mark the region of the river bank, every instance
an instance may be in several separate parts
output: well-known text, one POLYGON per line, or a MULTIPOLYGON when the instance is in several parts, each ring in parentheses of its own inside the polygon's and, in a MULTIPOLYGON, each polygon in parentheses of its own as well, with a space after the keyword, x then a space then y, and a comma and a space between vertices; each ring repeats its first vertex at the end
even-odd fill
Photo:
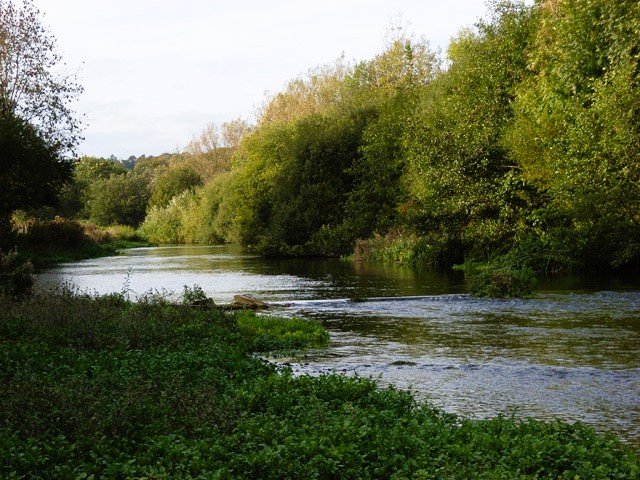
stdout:
POLYGON ((302 358, 289 360, 294 370, 309 374, 337 372, 375 378, 383 384, 411 390, 415 396, 449 413, 472 419, 493 418, 499 416, 585 423, 604 433, 611 433, 640 448, 640 412, 637 408, 640 388, 640 358, 637 350, 640 334, 637 313, 640 309, 640 287, 627 279, 555 278, 533 298, 507 300, 475 298, 467 294, 461 272, 444 273, 365 263, 320 259, 266 259, 231 246, 167 246, 123 251, 120 255, 61 265, 37 276, 36 289, 46 292, 50 285, 65 283, 77 285, 79 289, 106 294, 125 292, 131 298, 157 292, 175 301, 186 285, 197 285, 219 305, 230 304, 237 293, 250 293, 274 306, 272 314, 288 317, 296 316, 320 321, 330 333, 329 347, 306 352, 302 358))
POLYGON ((177 305, 155 297, 132 303, 117 294, 98 296, 62 291, 55 295, 37 296, 18 302, 3 299, 0 350, 5 362, 0 385, 3 391, 0 468, 3 478, 121 478, 128 477, 177 478, 467 478, 589 478, 593 477, 632 478, 640 473, 638 456, 612 437, 598 435, 589 427, 558 422, 520 421, 514 419, 466 420, 416 401, 411 394, 392 388, 382 389, 370 380, 331 375, 293 377, 290 371, 254 357, 256 350, 287 347, 290 340, 311 337, 323 341, 316 328, 303 334, 305 322, 256 323, 254 314, 245 312, 226 313, 177 305))

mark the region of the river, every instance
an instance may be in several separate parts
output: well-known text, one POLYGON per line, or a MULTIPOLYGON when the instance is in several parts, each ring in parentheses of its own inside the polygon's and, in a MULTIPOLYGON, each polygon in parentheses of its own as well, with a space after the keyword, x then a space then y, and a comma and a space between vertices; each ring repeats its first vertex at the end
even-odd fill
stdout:
POLYGON ((640 449, 640 282, 609 278, 566 278, 543 282, 533 298, 507 300, 479 299, 466 295, 462 275, 453 272, 448 274, 335 260, 284 260, 264 259, 230 246, 172 246, 126 250, 122 255, 64 264, 36 276, 38 288, 45 289, 60 282, 70 282, 82 290, 99 293, 122 292, 134 299, 145 294, 159 294, 178 299, 184 287, 198 285, 218 303, 230 303, 236 293, 250 293, 274 305, 274 313, 318 319, 330 330, 331 340, 328 348, 308 351, 299 357, 271 359, 289 366, 299 374, 317 374, 334 371, 378 379, 381 384, 412 390, 417 397, 450 412, 473 418, 484 418, 500 415, 586 422, 602 432, 609 432, 640 449))

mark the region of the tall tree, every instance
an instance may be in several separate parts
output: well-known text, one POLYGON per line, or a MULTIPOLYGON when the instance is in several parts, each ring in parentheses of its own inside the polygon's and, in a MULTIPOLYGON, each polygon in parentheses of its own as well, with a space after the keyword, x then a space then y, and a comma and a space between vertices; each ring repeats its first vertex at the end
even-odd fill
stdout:
POLYGON ((520 86, 515 107, 517 115, 510 146, 513 158, 521 165, 525 176, 545 191, 549 199, 543 210, 536 212, 538 232, 555 251, 554 255, 568 263, 567 267, 584 269, 619 267, 640 259, 640 102, 640 4, 634 0, 564 0, 556 3, 544 2, 542 7, 543 19, 530 60, 534 75, 520 86))
POLYGON ((360 148, 361 154, 349 172, 355 177, 354 188, 350 193, 345 211, 345 225, 354 237, 366 238, 376 231, 383 233, 396 223, 399 205, 406 201, 404 183, 400 180, 406 167, 402 144, 403 136, 408 120, 413 116, 419 94, 435 77, 440 68, 438 58, 424 39, 416 40, 399 29, 383 53, 371 60, 357 65, 348 83, 361 91, 354 95, 359 98, 358 107, 368 119, 360 148))
POLYGON ((11 0, 0 0, 0 117, 16 116, 34 125, 45 141, 63 155, 72 153, 80 138, 81 124, 69 105, 82 91, 82 87, 76 83, 73 76, 62 76, 53 72, 61 63, 62 57, 57 53, 55 39, 40 21, 40 13, 31 0, 23 0, 20 7, 11 0))
POLYGON ((24 0, 20 7, 10 0, 0 0, 0 192, 0 243, 8 242, 9 232, 9 219, 12 212, 19 208, 27 209, 57 202, 57 192, 64 183, 71 178, 72 168, 66 159, 80 139, 80 124, 69 107, 69 103, 83 90, 71 77, 59 77, 52 72, 62 59, 56 52, 54 39, 40 22, 39 12, 30 0, 24 0))
POLYGON ((537 26, 531 9, 520 2, 498 1, 493 4, 492 17, 478 23, 475 29, 462 31, 449 47, 449 68, 424 90, 420 105, 411 121, 404 140, 407 147, 408 168, 405 176, 410 195, 406 210, 419 233, 425 235, 435 246, 437 261, 441 264, 461 263, 467 255, 487 255, 509 247, 518 227, 517 212, 522 195, 518 190, 521 183, 503 144, 503 137, 513 118, 512 106, 515 88, 527 74, 526 51, 537 26))
POLYGON ((180 160, 180 166, 188 166, 196 172, 204 181, 209 181, 215 177, 230 170, 231 166, 231 158, 234 152, 239 146, 242 140, 253 129, 245 120, 237 119, 230 122, 225 122, 221 126, 210 122, 199 135, 195 135, 185 148, 185 154, 180 160))
POLYGON ((15 209, 25 209, 54 204, 57 200, 57 193, 63 184, 72 176, 72 165, 68 162, 60 162, 54 148, 45 142, 34 127, 19 118, 10 116, 0 116, 0 248, 10 246, 10 216, 15 209))

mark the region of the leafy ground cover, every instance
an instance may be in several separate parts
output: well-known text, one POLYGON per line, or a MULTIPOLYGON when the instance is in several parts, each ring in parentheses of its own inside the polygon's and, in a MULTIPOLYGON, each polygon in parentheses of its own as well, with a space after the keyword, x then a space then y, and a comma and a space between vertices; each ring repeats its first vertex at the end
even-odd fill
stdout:
POLYGON ((334 375, 294 377, 289 370, 277 368, 254 355, 255 351, 269 348, 288 349, 322 345, 328 338, 320 326, 299 320, 270 319, 248 312, 225 313, 214 308, 171 303, 151 294, 131 303, 120 294, 95 296, 63 288, 56 293, 19 299, 0 298, 0 477, 5 479, 170 478, 228 479, 235 478, 397 478, 505 478, 639 478, 640 462, 636 453, 613 438, 601 436, 586 426, 500 418, 480 421, 462 419, 415 401, 411 394, 390 388, 382 389, 371 380, 334 375))

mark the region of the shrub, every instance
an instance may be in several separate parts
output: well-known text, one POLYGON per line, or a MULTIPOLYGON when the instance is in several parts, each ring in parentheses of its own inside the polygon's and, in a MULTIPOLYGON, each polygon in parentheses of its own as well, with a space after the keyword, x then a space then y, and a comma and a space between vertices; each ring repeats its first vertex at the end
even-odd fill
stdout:
POLYGON ((89 240, 85 234, 83 226, 76 221, 57 216, 50 218, 36 214, 34 215, 19 211, 12 216, 12 224, 16 237, 16 242, 22 247, 31 250, 48 251, 66 249, 75 249, 84 246, 89 240))
POLYGON ((486 262, 469 261, 455 268, 463 271, 472 295, 480 297, 500 298, 523 297, 531 294, 537 283, 536 273, 529 267, 512 262, 510 255, 505 255, 486 262))
POLYGON ((375 234, 372 238, 357 240, 352 258, 358 261, 370 261, 408 266, 436 266, 440 265, 439 250, 435 242, 430 238, 398 229, 390 229, 385 235, 375 234))
POLYGON ((89 188, 88 210, 91 221, 103 226, 118 224, 137 226, 144 220, 149 196, 148 187, 148 181, 144 176, 132 173, 112 174, 109 178, 96 180, 89 188))
POLYGON ((0 249, 0 295, 4 294, 10 297, 18 297, 30 294, 33 286, 33 265, 28 261, 21 261, 16 248, 5 254, 0 249))
POLYGON ((214 302, 211 298, 207 297, 204 291, 199 285, 195 285, 192 287, 185 285, 183 290, 182 297, 182 304, 190 306, 207 307, 211 307, 215 306, 214 302))

